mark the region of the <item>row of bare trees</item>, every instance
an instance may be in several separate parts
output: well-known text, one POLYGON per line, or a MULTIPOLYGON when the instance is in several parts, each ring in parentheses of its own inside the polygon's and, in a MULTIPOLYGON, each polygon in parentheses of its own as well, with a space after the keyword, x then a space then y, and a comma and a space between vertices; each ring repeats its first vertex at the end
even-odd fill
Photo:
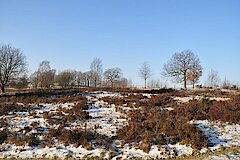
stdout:
MULTIPOLYGON (((2 92, 4 92, 7 85, 10 86, 18 85, 20 89, 20 87, 24 87, 28 85, 29 80, 33 87, 48 88, 58 86, 65 88, 69 86, 74 86, 81 87, 79 86, 94 87, 119 87, 123 88, 127 87, 132 86, 132 81, 127 79, 122 76, 123 75, 121 69, 117 67, 115 68, 108 68, 103 73, 103 67, 101 59, 95 58, 90 65, 90 70, 85 72, 68 70, 62 71, 57 74, 56 70, 51 68, 49 61, 42 61, 39 65, 38 69, 28 77, 26 73, 26 58, 21 50, 21 49, 13 47, 10 45, 0 45, 0 87, 2 92)), ((194 54, 191 50, 185 50, 181 52, 173 54, 172 58, 164 65, 162 73, 163 77, 169 77, 175 82, 179 83, 183 83, 184 89, 187 89, 187 84, 190 84, 194 88, 199 79, 202 75, 203 69, 200 63, 198 56, 194 54)), ((160 87, 163 85, 159 81, 153 79, 147 82, 152 75, 150 65, 145 61, 139 70, 138 74, 144 81, 144 85, 147 89, 147 84, 151 87, 160 87)), ((219 83, 220 79, 217 71, 211 70, 207 78, 207 87, 217 87, 219 83)), ((225 77, 225 79, 222 85, 225 89, 231 85, 229 81, 225 77)))
POLYGON ((6 91, 5 90, 6 86, 10 87, 23 88, 29 86, 29 82, 34 88, 49 88, 53 87, 58 86, 65 88, 69 86, 76 86, 81 87, 79 86, 96 87, 120 87, 124 88, 128 86, 132 82, 122 76, 122 72, 120 68, 111 68, 107 69, 103 73, 103 67, 102 62, 99 58, 95 58, 92 62, 90 66, 90 71, 86 71, 86 72, 67 70, 57 73, 56 70, 51 68, 50 62, 46 60, 41 62, 37 70, 28 77, 27 72, 26 66, 27 66, 26 58, 23 54, 22 50, 9 45, 4 44, 0 46, 0 87, 2 92, 6 91))
POLYGON ((30 81, 32 84, 34 88, 48 88, 58 86, 64 88, 71 86, 83 87, 119 87, 124 88, 128 86, 128 81, 126 78, 122 77, 122 72, 120 68, 112 68, 106 69, 104 73, 103 71, 102 62, 99 58, 95 58, 92 62, 90 66, 90 71, 84 72, 79 71, 67 70, 62 71, 57 74, 55 69, 51 69, 49 61, 44 61, 40 63, 38 70, 33 73, 30 77, 30 81))

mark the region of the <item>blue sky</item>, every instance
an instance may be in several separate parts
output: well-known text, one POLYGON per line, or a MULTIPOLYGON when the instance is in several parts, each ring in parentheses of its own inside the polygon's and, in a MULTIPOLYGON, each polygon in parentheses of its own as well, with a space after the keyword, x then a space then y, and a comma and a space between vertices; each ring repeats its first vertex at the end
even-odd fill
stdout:
POLYGON ((51 67, 58 70, 73 69, 84 71, 89 70, 90 63, 95 57, 99 57, 103 62, 104 69, 112 67, 117 67, 121 68, 125 77, 130 78, 140 86, 144 84, 137 74, 141 64, 145 61, 149 62, 154 74, 153 78, 159 78, 164 64, 171 58, 172 54, 186 49, 190 49, 199 56, 202 65, 204 69, 204 74, 201 80, 203 84, 210 69, 213 69, 218 71, 222 79, 226 78, 235 83, 240 82, 240 75, 239 71, 240 65, 240 0, 234 0, 143 0, 52 0, 25 0, 21 1, 17 0, 0 0, 0 44, 10 44, 23 50, 27 58, 29 71, 31 72, 35 71, 42 60, 49 60, 51 63, 51 67))

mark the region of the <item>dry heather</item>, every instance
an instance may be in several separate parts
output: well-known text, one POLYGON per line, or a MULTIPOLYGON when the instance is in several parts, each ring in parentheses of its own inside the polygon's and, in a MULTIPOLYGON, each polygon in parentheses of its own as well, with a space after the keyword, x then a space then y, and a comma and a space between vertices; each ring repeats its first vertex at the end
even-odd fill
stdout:
POLYGON ((199 101, 195 100, 190 101, 189 103, 178 106, 175 109, 176 114, 181 115, 188 118, 188 120, 194 120, 192 119, 199 120, 204 120, 206 119, 212 121, 219 121, 233 123, 239 123, 240 121, 240 96, 236 96, 231 99, 232 100, 224 101, 211 101, 208 99, 203 99, 199 101))
POLYGON ((172 99, 170 95, 166 94, 161 95, 154 96, 142 106, 141 105, 141 110, 137 110, 133 111, 129 114, 129 120, 128 125, 118 130, 117 134, 117 138, 121 140, 125 143, 138 143, 141 149, 145 151, 149 151, 152 144, 160 145, 173 144, 180 142, 184 144, 188 144, 195 148, 200 149, 203 147, 209 146, 208 145, 207 139, 200 130, 193 125, 188 122, 194 120, 202 120, 219 121, 233 123, 240 123, 240 96, 231 97, 233 98, 228 101, 211 101, 208 99, 197 100, 193 100, 186 104, 177 105, 172 99), (170 111, 158 106, 168 106, 170 105, 175 109, 170 111))
POLYGON ((199 129, 188 123, 188 119, 183 116, 176 115, 174 111, 170 111, 166 110, 158 109, 154 107, 148 108, 150 107, 144 107, 144 109, 132 112, 129 116, 130 119, 127 126, 124 127, 117 132, 117 138, 124 141, 124 143, 141 143, 139 147, 145 151, 149 151, 152 144, 160 145, 175 144, 181 142, 184 144, 188 144, 195 148, 200 149, 207 146, 207 142, 206 138, 202 134, 202 133, 199 129))

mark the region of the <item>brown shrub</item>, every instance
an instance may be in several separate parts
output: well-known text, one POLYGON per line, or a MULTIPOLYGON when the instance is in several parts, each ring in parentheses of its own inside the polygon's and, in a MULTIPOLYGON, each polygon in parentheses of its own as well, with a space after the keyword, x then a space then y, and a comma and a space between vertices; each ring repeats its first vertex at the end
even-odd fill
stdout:
POLYGON ((0 144, 4 143, 7 139, 7 130, 5 129, 1 131, 0 132, 0 144))
POLYGON ((152 95, 148 103, 149 106, 159 106, 163 107, 167 105, 170 105, 175 104, 173 99, 171 95, 168 93, 164 93, 166 94, 152 95))
POLYGON ((185 117, 189 120, 195 119, 196 120, 203 120, 207 119, 208 120, 215 121, 219 120, 223 122, 235 123, 239 123, 240 121, 240 96, 237 96, 227 101, 211 101, 208 99, 203 99, 199 101, 195 100, 190 101, 189 103, 178 106, 175 109, 176 114, 181 115, 185 117))
POLYGON ((10 102, 6 102, 4 103, 0 103, 0 116, 5 115, 6 115, 10 112, 26 111, 28 109, 24 106, 20 105, 16 103, 10 102))
POLYGON ((207 146, 207 139, 203 136, 201 131, 194 126, 188 123, 188 119, 182 116, 175 114, 177 112, 158 109, 155 107, 143 107, 142 110, 132 112, 129 116, 130 120, 129 119, 128 125, 117 131, 117 138, 121 140, 125 143, 131 143, 135 142, 136 143, 143 142, 144 146, 142 146, 145 151, 149 151, 150 147, 149 148, 150 144, 162 145, 171 144, 175 144, 178 142, 185 142, 192 145, 195 148, 199 149, 207 146))
POLYGON ((37 146, 41 144, 41 142, 38 137, 34 134, 32 134, 26 137, 26 144, 27 142, 29 146, 33 147, 37 146))
POLYGON ((109 104, 115 104, 113 105, 120 106, 118 105, 122 106, 124 104, 124 100, 122 98, 110 97, 103 97, 98 100, 101 100, 108 103, 109 104))

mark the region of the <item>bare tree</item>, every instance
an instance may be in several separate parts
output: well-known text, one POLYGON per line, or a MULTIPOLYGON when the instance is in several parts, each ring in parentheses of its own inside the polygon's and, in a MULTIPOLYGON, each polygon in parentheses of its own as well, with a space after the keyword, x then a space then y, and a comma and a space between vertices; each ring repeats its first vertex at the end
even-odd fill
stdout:
POLYGON ((101 85, 102 76, 103 68, 102 70, 103 66, 102 68, 102 62, 99 58, 95 58, 92 62, 90 66, 92 77, 93 83, 95 88, 98 86, 96 85, 101 85))
POLYGON ((26 69, 26 59, 22 51, 18 48, 13 47, 10 45, 4 45, 0 46, 0 83, 1 91, 3 92, 5 91, 5 87, 9 82, 11 79, 24 73, 26 69))
POLYGON ((229 89, 233 86, 229 80, 227 80, 226 76, 222 84, 222 88, 225 89, 229 89))
POLYGON ((163 72, 162 74, 166 77, 172 77, 175 81, 180 83, 184 82, 184 88, 186 91, 187 87, 187 73, 192 69, 194 64, 199 65, 199 58, 190 50, 185 50, 179 53, 175 53, 167 64, 164 65, 163 72))
POLYGON ((74 73, 71 71, 62 71, 64 72, 60 72, 57 76, 56 74, 55 80, 58 84, 59 85, 63 88, 65 88, 73 83, 74 79, 74 73))
POLYGON ((218 72, 213 70, 214 69, 211 69, 208 75, 207 81, 208 83, 208 87, 215 88, 213 87, 218 87, 220 80, 220 78, 218 72))
POLYGON ((119 79, 121 78, 122 73, 120 68, 109 68, 111 69, 107 69, 104 73, 104 75, 105 79, 111 83, 111 87, 113 88, 114 86, 114 82, 119 79))
POLYGON ((38 72, 39 71, 41 73, 46 72, 51 70, 50 63, 49 61, 45 60, 43 61, 39 64, 38 72))
POLYGON ((33 88, 37 88, 39 83, 39 73, 40 72, 36 71, 35 72, 31 74, 29 78, 30 82, 31 83, 33 88))
POLYGON ((128 83, 127 87, 129 88, 133 88, 134 86, 133 82, 131 78, 128 78, 128 83))
POLYGON ((162 84, 161 84, 159 79, 150 79, 148 82, 148 87, 153 88, 161 88, 162 86, 162 84))
POLYGON ((150 65, 146 62, 145 61, 139 70, 139 76, 143 79, 144 79, 145 84, 144 82, 145 86, 144 84, 145 88, 147 88, 147 79, 150 78, 151 74, 152 75, 150 66, 148 66, 150 65))
POLYGON ((20 76, 15 78, 12 78, 7 85, 7 87, 11 87, 13 88, 20 89, 27 88, 29 83, 28 79, 29 81, 29 79, 27 75, 28 74, 24 74, 20 76))
POLYGON ((80 71, 74 71, 73 73, 74 77, 75 85, 77 85, 78 88, 82 85, 83 81, 83 73, 80 71))
POLYGON ((124 77, 120 79, 120 87, 123 88, 127 88, 128 84, 128 79, 124 77))
POLYGON ((84 72, 83 75, 82 80, 84 84, 86 87, 90 87, 92 83, 92 75, 91 71, 86 71, 88 72, 84 72))
POLYGON ((199 59, 195 59, 195 60, 191 66, 191 67, 187 72, 187 81, 191 82, 189 83, 192 84, 194 90, 195 87, 195 84, 198 83, 199 79, 202 75, 202 70, 203 72, 202 66, 200 64, 199 59))
POLYGON ((124 77, 120 78, 120 79, 115 81, 115 87, 120 88, 127 88, 128 84, 128 79, 124 77))
POLYGON ((52 69, 51 70, 50 63, 51 62, 45 60, 44 62, 43 60, 40 64, 36 75, 37 75, 38 82, 40 85, 40 87, 43 87, 50 88, 54 81, 56 70, 52 69))

